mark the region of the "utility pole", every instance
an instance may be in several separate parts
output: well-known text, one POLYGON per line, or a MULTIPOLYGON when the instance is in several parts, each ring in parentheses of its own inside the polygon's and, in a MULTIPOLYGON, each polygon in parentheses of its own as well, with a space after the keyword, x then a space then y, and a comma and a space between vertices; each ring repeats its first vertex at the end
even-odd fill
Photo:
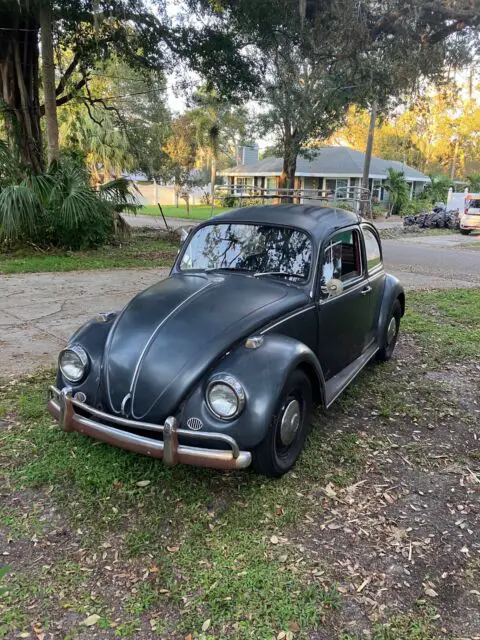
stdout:
POLYGON ((369 179, 371 160, 373 148, 374 134, 376 122, 377 112, 377 104, 375 100, 372 104, 367 143, 364 162, 362 185, 365 189, 369 189, 369 179))

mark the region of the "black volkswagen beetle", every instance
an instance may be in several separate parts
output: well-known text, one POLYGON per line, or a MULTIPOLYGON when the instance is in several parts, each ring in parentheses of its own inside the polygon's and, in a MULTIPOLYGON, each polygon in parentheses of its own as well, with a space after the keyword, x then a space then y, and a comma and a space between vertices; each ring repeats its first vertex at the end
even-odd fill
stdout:
POLYGON ((194 228, 184 243, 168 278, 140 293, 120 312, 101 314, 79 329, 59 356, 59 369, 48 407, 66 431, 78 431, 96 439, 132 451, 159 458, 172 465, 178 462, 222 469, 253 467, 267 476, 281 476, 293 466, 304 446, 314 402, 328 408, 373 356, 386 361, 392 356, 405 306, 404 290, 396 278, 384 272, 381 245, 376 229, 349 211, 315 206, 280 205, 243 208, 224 213, 194 228))

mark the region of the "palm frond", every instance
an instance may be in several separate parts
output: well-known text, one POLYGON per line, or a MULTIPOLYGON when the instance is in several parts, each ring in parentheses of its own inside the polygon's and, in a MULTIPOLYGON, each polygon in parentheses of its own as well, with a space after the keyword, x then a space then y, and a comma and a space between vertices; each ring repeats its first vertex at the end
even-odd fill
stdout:
POLYGON ((42 211, 41 203, 37 197, 36 193, 32 191, 26 183, 23 182, 18 185, 10 185, 4 188, 0 193, 0 234, 8 241, 17 241, 26 236, 34 237, 39 224, 42 211))
MULTIPOLYGON (((131 185, 127 179, 123 178, 117 178, 99 187, 99 194, 115 211, 120 213, 126 210, 136 213, 136 212, 140 205, 138 200, 131 190, 131 185)), ((137 191, 136 187, 132 187, 137 191)))

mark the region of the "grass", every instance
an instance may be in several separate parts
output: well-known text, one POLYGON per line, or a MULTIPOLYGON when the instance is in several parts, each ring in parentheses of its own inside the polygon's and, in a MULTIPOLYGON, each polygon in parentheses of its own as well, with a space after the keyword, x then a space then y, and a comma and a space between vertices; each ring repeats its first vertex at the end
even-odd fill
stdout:
POLYGON ((408 293, 407 304, 409 310, 401 327, 408 332, 415 333, 429 350, 429 354, 432 359, 441 361, 447 359, 454 360, 458 358, 480 358, 480 289, 462 289, 422 293, 408 293))
MULTIPOLYGON (((223 473, 180 466, 168 469, 157 461, 99 444, 78 435, 62 433, 45 412, 45 390, 54 372, 0 385, 0 420, 6 420, 9 427, 0 431, 0 471, 3 486, 16 497, 35 491, 37 505, 26 518, 19 509, 6 505, 0 514, 0 527, 8 531, 13 544, 21 537, 38 537, 43 555, 39 563, 19 569, 10 568, 0 579, 0 636, 16 636, 29 630, 34 612, 44 629, 65 610, 71 617, 62 637, 72 640, 81 634, 82 621, 93 612, 99 616, 95 629, 108 629, 118 637, 148 637, 152 630, 161 637, 209 640, 220 638, 270 640, 283 632, 286 638, 302 639, 342 607, 342 597, 323 557, 308 561, 302 545, 291 539, 292 528, 301 531, 304 521, 321 522, 327 508, 323 488, 329 483, 342 488, 356 482, 371 454, 391 446, 386 436, 361 434, 361 423, 347 431, 338 428, 344 423, 357 424, 356 410, 359 395, 377 399, 371 410, 387 422, 393 418, 411 424, 419 414, 419 407, 411 404, 407 388, 400 395, 389 390, 396 362, 366 370, 330 411, 315 414, 319 428, 314 429, 296 470, 279 480, 270 480, 247 472, 223 473), (51 543, 42 546, 42 539, 53 540, 48 527, 62 528, 62 523, 51 523, 45 516, 52 504, 78 539, 77 545, 84 555, 72 558, 66 549, 49 558, 51 543), (110 576, 116 573, 128 577, 130 587, 121 590, 110 576), (115 592, 114 604, 106 596, 115 592)), ((409 294, 404 329, 425 344, 432 359, 477 357, 480 353, 479 327, 480 291, 455 291, 409 294)), ((438 640, 435 612, 420 608, 373 627, 373 640, 438 640)), ((341 640, 357 640, 345 630, 341 640)), ((415 452, 404 450, 406 456, 415 461, 415 452)))
MULTIPOLYGON (((166 633, 200 633, 208 620, 210 637, 220 637, 227 632, 239 638, 267 639, 294 624, 303 630, 316 626, 327 612, 339 606, 339 598, 334 584, 324 585, 302 562, 302 552, 281 538, 284 529, 300 521, 314 500, 303 502, 298 499, 299 492, 307 493, 312 482, 326 483, 325 475, 348 459, 348 469, 339 480, 344 484, 353 480, 362 463, 363 450, 352 435, 336 434, 325 439, 317 430, 296 472, 276 482, 248 473, 219 474, 214 471, 180 467, 169 469, 155 461, 101 445, 80 436, 62 434, 45 413, 45 389, 50 375, 3 386, 0 392, 0 415, 16 416, 14 429, 3 434, 0 450, 0 465, 9 485, 18 492, 29 486, 40 490, 48 487, 52 497, 61 504, 74 524, 83 531, 82 547, 97 549, 119 531, 122 565, 131 561, 155 568, 155 584, 142 584, 124 603, 123 620, 134 628, 142 611, 163 606, 182 613, 180 619, 164 624, 166 633), (148 486, 138 487, 138 481, 149 481, 148 486)), ((72 599, 71 592, 59 597, 62 591, 46 579, 39 582, 50 594, 43 610, 61 608, 72 599)), ((14 590, 6 608, 24 611, 24 588, 17 587, 17 576, 7 577, 8 588, 14 590)), ((89 586, 79 585, 76 599, 82 603, 87 599, 89 586)), ((103 609, 100 614, 107 619, 114 614, 103 609)))
MULTIPOLYGON (((165 216, 168 217, 184 218, 196 220, 205 220, 229 209, 228 208, 215 206, 212 211, 211 205, 190 205, 190 214, 188 214, 185 206, 180 205, 178 208, 173 205, 162 205, 162 209, 165 216)), ((160 212, 157 205, 145 205, 138 210, 138 214, 143 215, 160 216, 160 212)))
POLYGON ((116 245, 110 245, 97 249, 71 252, 61 251, 40 252, 33 248, 0 253, 0 273, 8 274, 17 273, 50 272, 59 272, 100 269, 170 267, 174 259, 178 248, 178 240, 173 237, 158 237, 135 235, 116 245))

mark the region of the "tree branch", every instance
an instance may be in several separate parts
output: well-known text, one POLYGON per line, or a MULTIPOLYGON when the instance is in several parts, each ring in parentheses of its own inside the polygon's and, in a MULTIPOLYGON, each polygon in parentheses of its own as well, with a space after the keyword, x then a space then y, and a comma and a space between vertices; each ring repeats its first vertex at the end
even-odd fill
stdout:
POLYGON ((64 90, 68 81, 76 69, 80 60, 80 55, 78 51, 74 55, 73 59, 65 71, 58 84, 56 88, 56 95, 58 96, 63 93, 64 90))

